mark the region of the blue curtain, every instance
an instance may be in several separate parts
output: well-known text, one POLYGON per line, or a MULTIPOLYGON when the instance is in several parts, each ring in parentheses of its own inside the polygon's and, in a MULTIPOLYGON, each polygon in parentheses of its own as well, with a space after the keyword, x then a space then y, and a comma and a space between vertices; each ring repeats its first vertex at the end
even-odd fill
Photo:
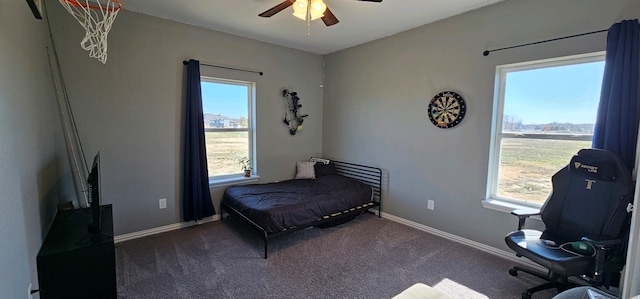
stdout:
POLYGON ((205 144, 204 127, 199 61, 191 59, 187 63, 186 100, 185 126, 184 130, 183 183, 183 215, 184 221, 198 220, 215 214, 209 187, 207 161, 205 144))
POLYGON ((624 21, 614 24, 608 31, 605 68, 600 99, 594 133, 592 147, 609 150, 619 155, 631 171, 634 167, 637 137, 640 118, 640 111, 638 87, 639 83, 640 27, 637 19, 624 21))

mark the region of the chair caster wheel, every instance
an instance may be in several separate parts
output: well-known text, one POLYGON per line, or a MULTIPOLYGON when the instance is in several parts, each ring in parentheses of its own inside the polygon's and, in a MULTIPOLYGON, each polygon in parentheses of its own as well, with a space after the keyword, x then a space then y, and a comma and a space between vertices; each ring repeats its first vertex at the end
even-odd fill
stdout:
MULTIPOLYGON (((512 276, 517 276, 517 270, 512 268, 508 270, 508 273, 512 276)), ((524 294, 523 295, 524 297, 524 294)))
POLYGON ((524 299, 531 299, 531 296, 532 294, 528 292, 526 292, 522 294, 521 298, 524 299))

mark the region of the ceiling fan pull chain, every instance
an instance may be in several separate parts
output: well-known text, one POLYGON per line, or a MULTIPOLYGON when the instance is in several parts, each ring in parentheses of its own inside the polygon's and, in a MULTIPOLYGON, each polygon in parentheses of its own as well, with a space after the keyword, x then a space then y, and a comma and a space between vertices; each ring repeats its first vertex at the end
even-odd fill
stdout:
POLYGON ((307 11, 307 18, 306 16, 307 21, 307 25, 308 31, 307 35, 310 36, 310 30, 311 14, 311 10, 310 12, 311 6, 311 0, 308 0, 307 11))

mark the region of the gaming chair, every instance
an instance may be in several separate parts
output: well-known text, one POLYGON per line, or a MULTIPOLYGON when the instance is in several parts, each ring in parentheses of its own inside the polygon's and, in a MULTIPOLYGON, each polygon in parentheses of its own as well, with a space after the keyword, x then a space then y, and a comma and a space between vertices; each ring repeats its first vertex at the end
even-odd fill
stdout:
POLYGON ((629 206, 632 202, 634 189, 630 172, 616 154, 602 149, 582 149, 573 157, 568 165, 552 176, 553 191, 540 210, 516 210, 511 213, 519 218, 518 230, 509 233, 505 238, 506 244, 520 257, 524 257, 548 269, 546 275, 517 265, 508 271, 513 276, 517 276, 519 270, 547 280, 545 284, 529 289, 521 295, 523 299, 530 298, 534 292, 555 287, 561 291, 577 285, 569 281, 569 277, 576 277, 586 284, 607 288, 616 283, 624 263, 630 223, 630 211, 629 206), (524 228, 525 220, 529 217, 538 215, 542 220, 546 228, 542 231, 524 228))

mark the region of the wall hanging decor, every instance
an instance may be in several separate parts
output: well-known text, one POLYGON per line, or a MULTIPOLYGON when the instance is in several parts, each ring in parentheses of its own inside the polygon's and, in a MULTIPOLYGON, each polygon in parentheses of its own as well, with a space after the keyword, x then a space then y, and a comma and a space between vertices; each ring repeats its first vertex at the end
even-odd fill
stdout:
POLYGON ((285 88, 282 92, 283 100, 284 98, 285 114, 283 122, 288 126, 290 135, 294 135, 298 132, 303 130, 303 124, 304 118, 308 117, 308 114, 300 114, 300 108, 303 106, 299 103, 300 99, 297 94, 297 92, 290 91, 285 88))
POLYGON ((460 124, 466 113, 466 104, 463 98, 458 94, 452 91, 444 91, 437 94, 430 100, 427 113, 430 120, 434 125, 440 128, 450 128, 460 124))

